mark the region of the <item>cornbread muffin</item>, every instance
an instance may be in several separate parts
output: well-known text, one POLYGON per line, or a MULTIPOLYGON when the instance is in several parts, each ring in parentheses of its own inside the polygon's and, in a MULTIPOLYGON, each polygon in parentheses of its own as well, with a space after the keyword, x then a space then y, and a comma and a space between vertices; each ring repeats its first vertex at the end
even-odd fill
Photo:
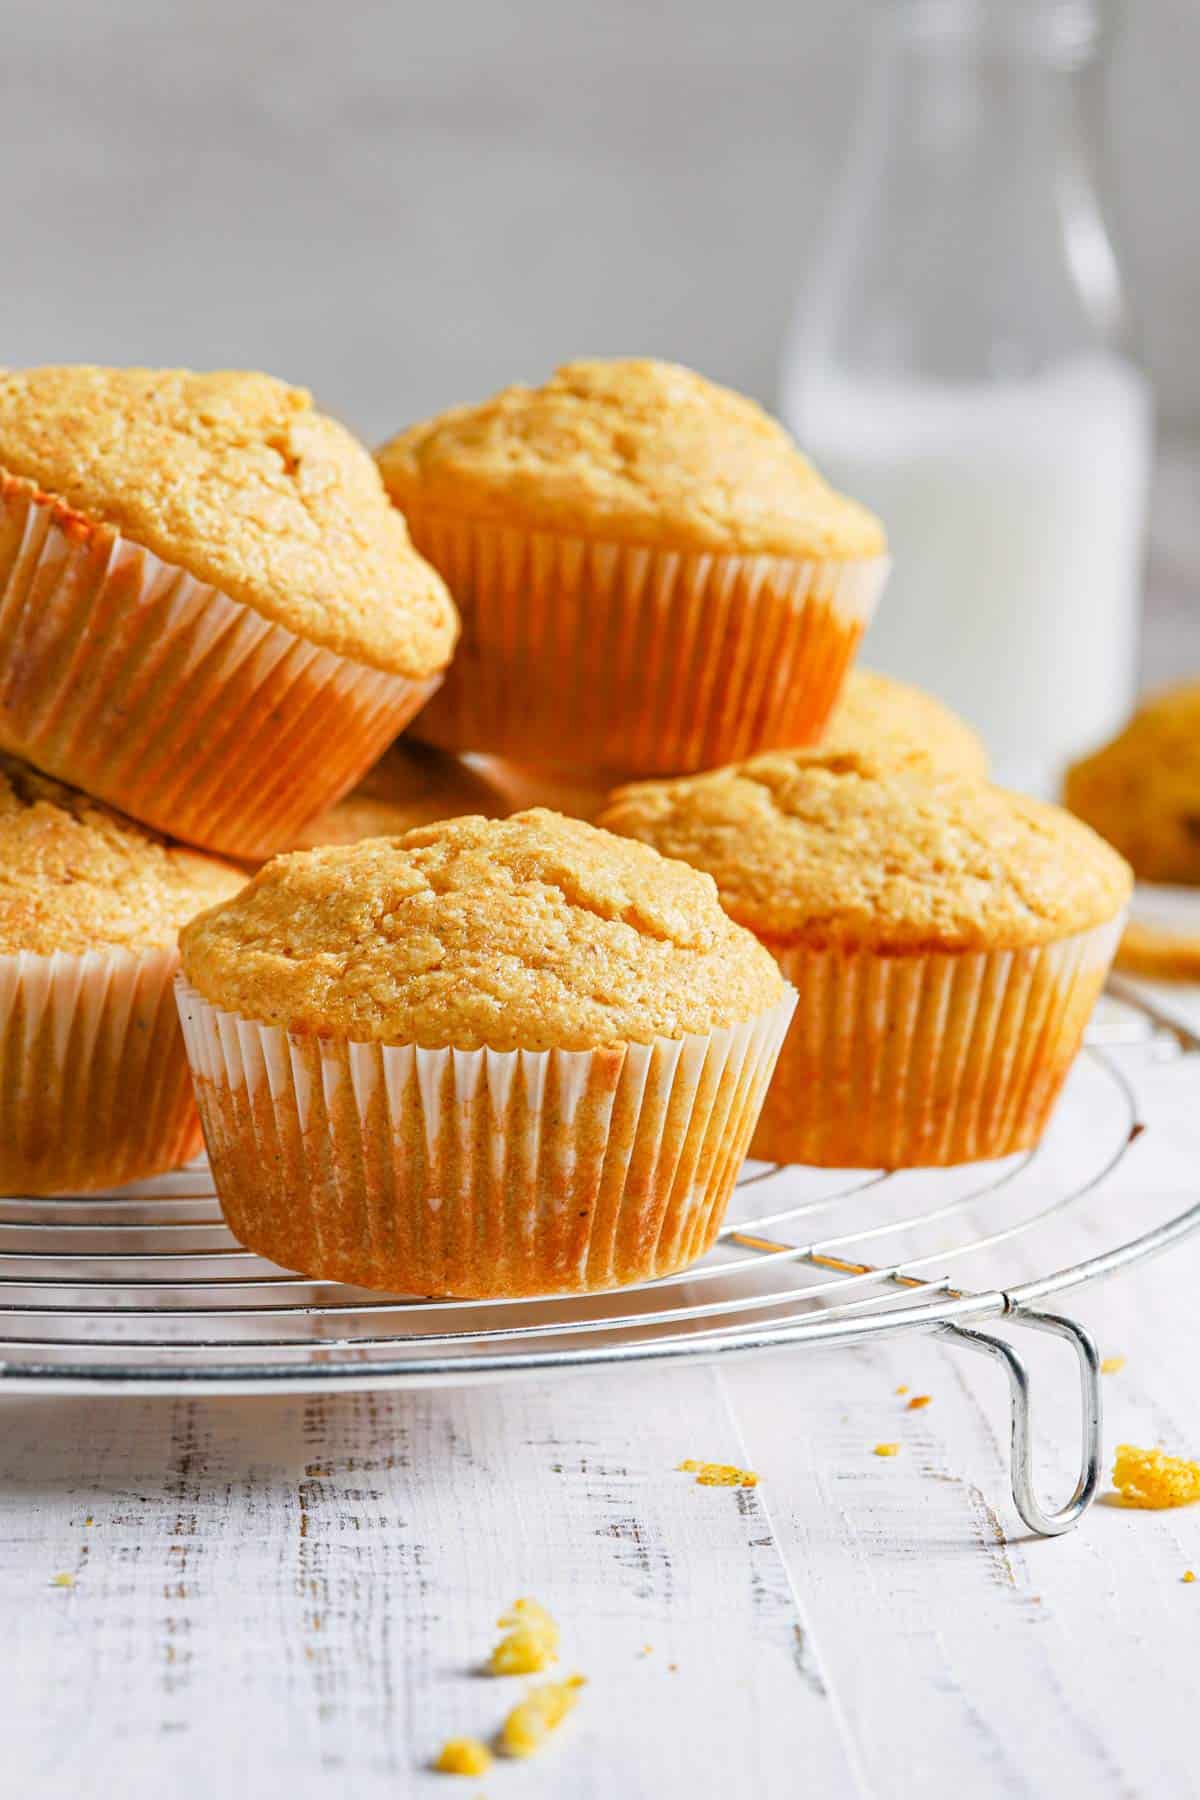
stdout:
POLYGON ((573 820, 536 810, 497 822, 469 816, 380 840, 275 858, 236 899, 197 918, 180 934, 185 975, 180 1004, 217 1186, 230 1227, 252 1249, 303 1272, 394 1290, 491 1296, 597 1289, 669 1272, 696 1257, 713 1241, 769 1079, 793 1000, 770 955, 725 916, 709 878, 573 820))
POLYGON ((809 741, 821 734, 887 571, 883 529, 871 513, 827 486, 780 426, 753 403, 673 364, 634 360, 569 363, 540 388, 512 387, 478 406, 462 407, 401 433, 378 454, 384 480, 421 549, 444 574, 464 616, 463 648, 444 688, 422 721, 422 735, 450 749, 486 751, 529 766, 550 764, 648 774, 702 768, 768 745, 809 741))
POLYGON ((857 667, 850 672, 821 740, 823 749, 873 750, 925 757, 938 768, 968 776, 984 777, 988 768, 988 754, 980 738, 966 722, 936 698, 915 686, 857 667))
POLYGON ((443 582, 415 550, 367 452, 341 427, 313 410, 309 395, 261 374, 50 367, 0 374, 0 577, 7 601, 0 615, 0 745, 176 836, 247 859, 267 854, 356 781, 430 694, 453 650, 457 618, 443 582))
POLYGON ((104 806, 0 754, 0 1191, 37 1193, 110 1186, 185 1162, 200 1146, 199 1126, 172 992, 178 927, 194 913, 232 896, 245 877, 215 860, 175 846, 104 806))
POLYGON ((367 838, 396 836, 417 826, 470 813, 494 818, 514 810, 501 786, 483 768, 406 738, 395 743, 345 798, 310 821, 299 831, 289 849, 306 849, 335 844, 352 844, 367 838))
POLYGON ((1168 690, 1147 701, 1115 739, 1068 770, 1064 788, 1065 805, 1091 825, 1126 857, 1140 880, 1186 885, 1200 884, 1200 685, 1200 681, 1168 690))
POLYGON ((842 1167, 941 1164, 1002 1155, 1034 1144, 1044 1128, 1107 970, 1131 887, 1129 869, 1091 830, 1060 810, 892 753, 821 749, 766 754, 710 775, 618 789, 600 822, 712 874, 728 912, 771 949, 802 997, 752 1149, 766 1159, 842 1167))

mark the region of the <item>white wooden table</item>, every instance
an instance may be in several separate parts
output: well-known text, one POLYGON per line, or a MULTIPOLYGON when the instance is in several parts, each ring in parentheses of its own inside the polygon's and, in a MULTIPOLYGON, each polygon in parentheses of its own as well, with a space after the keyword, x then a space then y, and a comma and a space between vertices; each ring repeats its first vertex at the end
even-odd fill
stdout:
MULTIPOLYGON (((951 1800, 1046 1796, 1109 1800, 1200 1795, 1196 1728, 1200 1611, 1200 1508, 1157 1514, 1097 1506, 1074 1535, 1048 1542, 1025 1536, 1008 1499, 1006 1400, 996 1370, 935 1337, 821 1355, 782 1352, 723 1365, 632 1370, 506 1387, 307 1400, 0 1399, 0 1648, 6 1793, 42 1800, 207 1800, 214 1793, 274 1800, 448 1795, 668 1800, 686 1795, 951 1800), (502 1607, 522 1592, 535 1594, 563 1623, 564 1665, 590 1678, 577 1712, 544 1756, 466 1782, 427 1770, 446 1735, 490 1733, 521 1686, 476 1675, 502 1607), (734 1462, 759 1471, 755 1490, 702 1489, 674 1468, 686 1456, 734 1462), (934 1396, 927 1410, 907 1414, 898 1386, 934 1396), (899 1456, 874 1457, 877 1441, 900 1441, 899 1456)), ((1107 1454, 1122 1439, 1200 1455, 1200 1239, 1068 1301, 1125 1368, 1105 1380, 1107 1454)), ((1166 469, 1147 666, 1151 680, 1200 664, 1194 459, 1166 469)), ((1062 1497, 1073 1476, 1065 1350, 1034 1346, 1029 1357, 1046 1383, 1044 1484, 1062 1497)), ((1127 1184, 1131 1223, 1159 1176, 1143 1159, 1127 1184)))

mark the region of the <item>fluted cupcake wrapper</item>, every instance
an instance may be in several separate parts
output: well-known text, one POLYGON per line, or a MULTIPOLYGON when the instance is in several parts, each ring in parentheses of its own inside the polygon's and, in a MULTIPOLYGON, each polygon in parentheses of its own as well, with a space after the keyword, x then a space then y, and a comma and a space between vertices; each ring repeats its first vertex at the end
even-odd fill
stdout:
POLYGON ((766 1160, 834 1167, 889 1168, 952 1164, 1001 1156, 1035 1145, 1045 1128, 1108 970, 1124 921, 1120 918, 1041 947, 987 952, 877 954, 868 950, 771 946, 785 974, 798 990, 799 1002, 752 1144, 751 1154, 766 1160))
POLYGON ((373 1044, 287 1032, 214 1007, 179 977, 179 1008, 216 1185, 228 1224, 243 1243, 279 1264, 308 1274, 401 1292, 495 1297, 598 1290, 663 1275, 690 1263, 714 1242, 794 1005, 794 995, 743 1024, 697 1035, 583 1052, 468 1051, 373 1044))
POLYGON ((245 860, 261 860, 287 844, 305 822, 353 786, 436 688, 439 677, 417 681, 370 668, 305 640, 125 538, 113 527, 90 522, 28 483, 0 471, 0 746, 177 838, 245 860))
POLYGON ((82 953, 0 954, 0 1191, 7 1194, 64 1192, 113 1186, 185 1163, 201 1148, 200 1127, 172 989, 179 958, 175 949, 139 952, 112 948, 82 953))
POLYGON ((769 747, 805 744, 820 737, 891 567, 886 557, 852 561, 671 552, 455 518, 424 510, 418 501, 405 506, 411 536, 451 587, 464 622, 461 645, 443 687, 421 720, 420 735, 448 749, 484 752, 519 762, 613 771, 623 777, 681 773, 717 766, 769 747))

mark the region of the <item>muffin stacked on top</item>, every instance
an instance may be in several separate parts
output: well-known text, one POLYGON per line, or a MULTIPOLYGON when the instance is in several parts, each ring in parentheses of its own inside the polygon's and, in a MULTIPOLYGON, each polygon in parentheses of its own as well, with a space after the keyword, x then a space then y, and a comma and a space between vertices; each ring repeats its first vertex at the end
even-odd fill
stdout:
POLYGON ((314 411, 308 394, 262 375, 65 367, 0 374, 0 746, 159 829, 221 854, 258 859, 285 845, 304 821, 353 785, 430 695, 455 646, 456 613, 441 580, 414 550, 366 452, 339 425, 314 411))
POLYGON ((519 763, 641 776, 701 769, 774 745, 810 742, 821 734, 886 575, 885 539, 878 519, 825 484, 782 427, 751 402, 675 365, 648 361, 569 363, 540 388, 515 387, 402 432, 379 453, 382 475, 421 549, 444 575, 464 618, 461 651, 420 730, 445 749, 491 752, 519 763))

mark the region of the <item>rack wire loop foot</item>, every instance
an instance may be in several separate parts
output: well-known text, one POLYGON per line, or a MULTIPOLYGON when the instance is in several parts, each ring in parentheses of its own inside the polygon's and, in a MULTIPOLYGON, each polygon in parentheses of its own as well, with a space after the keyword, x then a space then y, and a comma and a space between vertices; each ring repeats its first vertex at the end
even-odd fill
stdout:
POLYGON ((1011 1422, 1011 1479, 1014 1504, 1024 1524, 1036 1535, 1057 1536, 1071 1530, 1092 1504, 1099 1485, 1102 1466, 1102 1406, 1099 1356, 1093 1339, 1084 1327, 1067 1317, 1012 1305, 1006 1318, 1067 1340, 1076 1352, 1080 1377, 1082 1445, 1081 1469, 1071 1496, 1061 1508, 1048 1512, 1035 1494, 1031 1382, 1028 1370, 1018 1351, 1009 1342, 977 1330, 948 1324, 943 1330, 961 1344, 989 1356, 1003 1364, 1009 1379, 1011 1422))

